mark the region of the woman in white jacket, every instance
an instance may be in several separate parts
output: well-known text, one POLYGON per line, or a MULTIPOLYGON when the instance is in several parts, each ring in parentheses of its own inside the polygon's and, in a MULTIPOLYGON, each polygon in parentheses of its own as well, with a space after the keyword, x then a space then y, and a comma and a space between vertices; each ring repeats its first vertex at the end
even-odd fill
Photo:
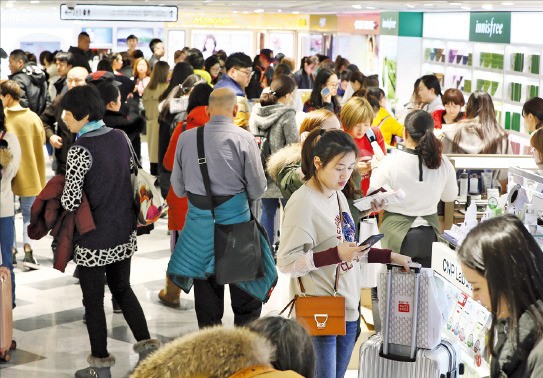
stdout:
POLYGON ((441 232, 436 208, 440 200, 447 202, 453 201, 456 197, 458 191, 454 167, 442 153, 443 147, 440 141, 433 134, 434 124, 432 116, 423 110, 415 110, 406 117, 404 132, 404 148, 393 154, 387 155, 381 162, 379 168, 374 170, 371 177, 369 193, 386 185, 394 189, 402 189, 405 193, 405 198, 403 202, 385 206, 385 211, 380 230, 385 236, 382 241, 383 247, 392 249, 412 257, 414 261, 420 263, 425 267, 431 267, 431 256, 432 242, 437 240, 437 234, 441 232))

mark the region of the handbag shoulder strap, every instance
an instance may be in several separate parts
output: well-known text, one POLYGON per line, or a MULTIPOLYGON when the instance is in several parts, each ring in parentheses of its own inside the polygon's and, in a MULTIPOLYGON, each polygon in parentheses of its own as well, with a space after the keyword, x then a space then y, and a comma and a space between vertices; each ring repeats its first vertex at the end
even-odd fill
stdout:
POLYGON ((0 139, 4 139, 6 132, 7 131, 3 131, 0 135, 0 139))
POLYGON ((126 140, 130 150, 131 156, 135 165, 134 169, 134 173, 138 174, 137 173, 138 168, 142 168, 142 166, 138 158, 131 141, 130 140, 128 136, 124 131, 120 130, 119 130, 124 136, 126 140))
POLYGON ((202 176, 204 185, 206 191, 206 195, 210 204, 212 216, 215 218, 214 209, 213 199, 211 190, 210 181, 205 155, 204 142, 204 129, 205 125, 197 128, 197 142, 198 158, 198 162, 202 176))
MULTIPOLYGON (((336 295, 338 291, 339 277, 339 271, 340 265, 338 264, 336 268, 335 280, 334 287, 334 296, 336 295)), ((300 276, 299 278, 298 276, 298 281, 302 295, 303 296, 305 296, 305 289, 300 276)))
MULTIPOLYGON (((341 228, 342 236, 343 238, 343 214, 339 197, 339 193, 337 192, 336 191, 337 198, 340 217, 341 228)), ((336 270, 334 288, 334 297, 338 291, 339 277, 339 272, 340 264, 338 264, 336 270)), ((305 290, 304 286, 300 277, 298 277, 298 281, 302 294, 305 295, 305 290)))

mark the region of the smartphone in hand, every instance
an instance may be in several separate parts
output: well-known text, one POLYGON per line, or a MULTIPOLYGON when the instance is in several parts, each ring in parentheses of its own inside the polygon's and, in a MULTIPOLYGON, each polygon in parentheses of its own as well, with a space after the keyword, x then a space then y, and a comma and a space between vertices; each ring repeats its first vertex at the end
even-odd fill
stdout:
POLYGON ((359 243, 358 246, 364 245, 368 245, 367 249, 374 245, 375 244, 384 237, 384 234, 377 234, 371 236, 362 242, 359 243))
POLYGON ((324 87, 321 91, 321 95, 324 97, 325 97, 331 94, 331 92, 329 88, 328 87, 324 87))

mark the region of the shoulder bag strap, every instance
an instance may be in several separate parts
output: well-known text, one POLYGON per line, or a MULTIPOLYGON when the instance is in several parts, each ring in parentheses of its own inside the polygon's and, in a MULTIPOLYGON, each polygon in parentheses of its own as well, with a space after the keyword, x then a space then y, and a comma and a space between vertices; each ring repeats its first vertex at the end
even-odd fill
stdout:
POLYGON ((207 164, 205 156, 204 141, 204 129, 205 125, 197 128, 197 142, 198 158, 198 162, 202 176, 206 192, 207 197, 210 204, 212 216, 215 218, 213 201, 207 164))
POLYGON ((130 150, 131 156, 135 165, 133 169, 134 172, 137 176, 137 172, 139 168, 142 168, 142 166, 133 147, 132 143, 127 135, 124 131, 120 130, 119 130, 124 136, 126 140, 130 150))
MULTIPOLYGON (((335 297, 338 291, 339 277, 339 270, 340 264, 338 264, 336 270, 334 288, 334 295, 335 297)), ((343 213, 341 209, 341 206, 339 197, 339 193, 336 192, 337 198, 340 217, 342 237, 343 239, 343 213)), ((305 289, 302 282, 300 277, 298 277, 298 281, 300 288, 301 292, 305 295, 305 289)))
POLYGON ((0 136, 0 139, 4 139, 6 132, 7 131, 3 131, 0 136))

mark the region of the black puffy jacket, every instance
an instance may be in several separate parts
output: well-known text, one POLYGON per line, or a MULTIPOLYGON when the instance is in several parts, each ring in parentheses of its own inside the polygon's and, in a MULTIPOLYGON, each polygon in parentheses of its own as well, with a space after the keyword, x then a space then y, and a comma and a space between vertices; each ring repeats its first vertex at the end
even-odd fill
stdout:
POLYGON ((21 88, 22 91, 20 101, 20 105, 25 108, 28 108, 40 116, 49 101, 48 86, 45 72, 34 63, 32 62, 28 62, 21 71, 8 76, 9 79, 17 82, 21 88))

